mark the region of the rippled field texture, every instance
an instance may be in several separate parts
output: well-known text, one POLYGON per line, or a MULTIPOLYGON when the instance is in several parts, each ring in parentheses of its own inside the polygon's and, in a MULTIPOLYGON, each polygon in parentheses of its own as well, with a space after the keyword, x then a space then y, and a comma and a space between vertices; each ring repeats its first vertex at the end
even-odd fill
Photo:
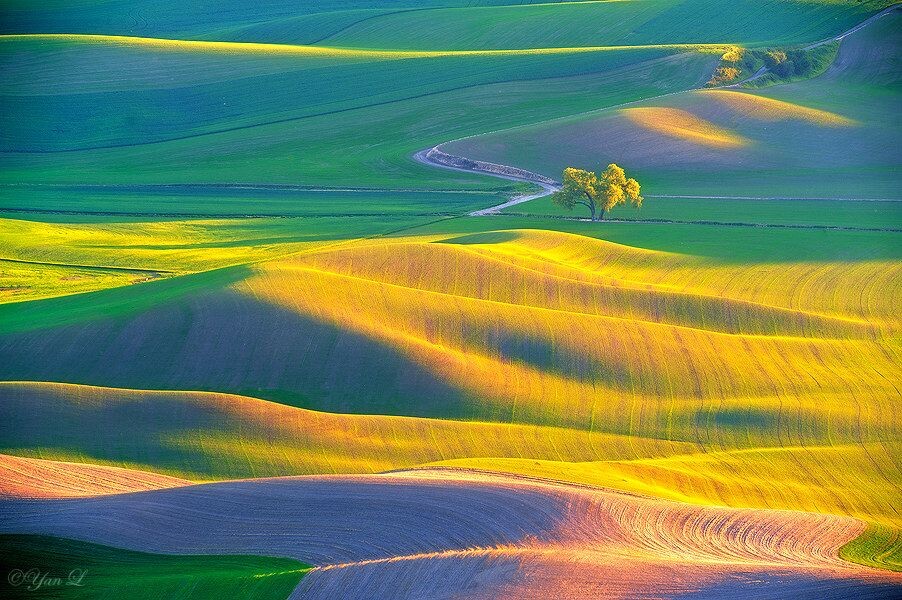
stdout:
POLYGON ((902 317, 901 13, 888 1, 807 0, 427 1, 197 2, 71 1, 46 4, 7 2, 0 6, 0 546, 0 597, 273 598, 897 598, 902 592, 902 317), (643 209, 618 207, 597 224, 540 196, 480 217, 470 214, 537 191, 533 184, 416 162, 414 153, 436 146, 452 155, 521 168, 558 180, 564 166, 597 169, 616 161, 643 183, 643 209), (817 48, 828 61, 813 77, 764 78, 753 63, 733 87, 704 87, 727 53, 817 48), (28 590, 32 569, 62 582, 28 590))

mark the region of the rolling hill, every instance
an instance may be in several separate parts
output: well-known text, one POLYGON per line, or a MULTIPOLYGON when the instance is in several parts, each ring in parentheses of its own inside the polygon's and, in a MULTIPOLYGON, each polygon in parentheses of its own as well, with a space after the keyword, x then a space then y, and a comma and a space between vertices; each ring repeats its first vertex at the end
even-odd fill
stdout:
POLYGON ((463 471, 446 474, 401 473, 390 476, 294 478, 224 483, 67 502, 13 503, 7 506, 0 530, 8 530, 8 519, 16 519, 19 529, 140 548, 142 552, 242 554, 279 553, 316 566, 302 580, 293 597, 326 598, 349 595, 392 595, 402 587, 411 597, 456 594, 514 597, 546 587, 577 597, 627 598, 695 593, 697 598, 716 598, 758 591, 782 581, 801 591, 815 585, 823 596, 840 598, 851 592, 889 599, 896 577, 869 570, 848 568, 835 558, 835 548, 861 529, 855 520, 790 512, 701 508, 616 493, 600 493, 561 485, 463 471), (578 564, 583 575, 575 579, 564 573, 578 564), (121 528, 122 521, 141 523, 139 528, 121 528), (286 514, 305 515, 303 519, 285 521, 286 514))
MULTIPOLYGON (((895 147, 902 125, 894 108, 898 103, 898 70, 890 67, 898 61, 900 17, 897 10, 843 40, 835 64, 821 77, 753 91, 730 89, 690 91, 481 136, 476 136, 442 145, 444 151, 480 160, 517 166, 555 177, 569 164, 594 168, 613 162, 630 165, 649 194, 706 196, 899 199, 896 173, 899 167, 895 147), (557 149, 554 153, 543 152, 549 145, 557 149)), ((534 202, 538 214, 560 214, 545 199, 534 202)), ((513 211, 532 212, 532 208, 517 206, 513 211)))
MULTIPOLYGON (((191 2, 117 0, 13 1, 0 5, 0 554, 49 567, 88 563, 96 587, 72 588, 70 596, 223 597, 659 598, 897 597, 902 584, 901 417, 902 198, 899 194, 900 12, 887 0, 641 0, 561 1, 462 0, 191 2), (431 148, 558 178, 563 168, 621 164, 641 181, 647 200, 641 211, 617 209, 605 223, 591 223, 541 197, 480 217, 481 210, 535 191, 529 182, 418 162, 414 154, 431 148), (759 68, 767 51, 801 53, 817 50, 813 76, 780 78, 759 68), (754 57, 736 86, 706 85, 730 55, 754 57)), ((0 595, 22 593, 9 579, 0 595)))

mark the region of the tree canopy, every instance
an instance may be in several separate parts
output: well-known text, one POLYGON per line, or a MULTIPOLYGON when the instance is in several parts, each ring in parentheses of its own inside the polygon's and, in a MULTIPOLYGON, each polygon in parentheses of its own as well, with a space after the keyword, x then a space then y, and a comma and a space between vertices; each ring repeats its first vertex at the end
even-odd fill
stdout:
POLYGON ((599 176, 595 172, 569 167, 564 170, 562 189, 553 196, 552 202, 571 211, 577 205, 587 206, 594 221, 604 218, 604 214, 620 204, 628 202, 638 208, 642 206, 643 198, 640 194, 640 184, 634 178, 627 178, 624 169, 612 163, 599 176))

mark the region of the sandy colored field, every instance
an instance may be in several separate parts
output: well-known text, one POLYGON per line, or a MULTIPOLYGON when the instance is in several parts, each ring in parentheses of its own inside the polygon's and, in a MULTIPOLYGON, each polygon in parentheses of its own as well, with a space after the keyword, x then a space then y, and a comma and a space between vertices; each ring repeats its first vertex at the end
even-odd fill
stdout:
POLYGON ((0 498, 39 498, 80 497, 141 491, 190 485, 190 481, 155 473, 118 467, 35 459, 0 454, 0 498))
POLYGON ((619 418, 599 419, 596 431, 556 427, 366 415, 334 415, 293 408, 248 398, 220 394, 173 392, 144 392, 54 384, 1 384, 5 420, 20 437, 3 436, 5 451, 81 462, 115 464, 168 472, 198 479, 261 476, 288 473, 369 473, 426 464, 474 467, 617 488, 704 505, 721 505, 801 509, 853 516, 894 529, 899 526, 894 505, 900 479, 893 457, 900 451, 899 443, 880 441, 887 433, 873 407, 864 406, 861 417, 832 410, 819 413, 816 406, 796 411, 783 410, 771 433, 757 427, 766 413, 721 411, 714 407, 696 412, 672 404, 633 413, 636 430, 632 435, 606 433, 604 429, 619 427, 619 418), (835 439, 818 438, 818 430, 800 433, 819 417, 835 439), (656 431, 653 424, 666 418, 654 411, 670 412, 670 430, 656 431), (714 436, 713 423, 723 430, 714 436), (858 436, 871 440, 861 445, 858 436))
POLYGON ((181 553, 244 553, 288 556, 318 566, 302 583, 294 596, 308 598, 389 594, 401 598, 432 597, 519 597, 545 585, 557 587, 562 598, 631 598, 700 592, 702 597, 741 597, 757 582, 799 577, 827 597, 840 597, 851 583, 874 592, 899 581, 897 577, 841 562, 836 549, 861 531, 861 524, 848 518, 803 513, 706 508, 610 492, 477 473, 444 471, 364 477, 325 477, 232 482, 83 500, 4 503, 0 530, 58 535, 145 551, 181 553), (562 568, 579 568, 583 576, 562 580, 562 568), (723 596, 719 584, 733 584, 736 593, 723 596))
POLYGON ((767 121, 782 121, 796 119, 810 122, 818 125, 839 126, 849 126, 857 123, 853 120, 832 112, 803 106, 793 103, 755 94, 726 90, 705 90, 696 93, 705 95, 725 104, 741 114, 767 121))
POLYGON ((742 146, 748 143, 744 138, 723 128, 717 126, 686 111, 678 109, 654 107, 624 108, 623 113, 630 120, 640 126, 670 137, 680 139, 707 146, 718 147, 735 147, 742 146))

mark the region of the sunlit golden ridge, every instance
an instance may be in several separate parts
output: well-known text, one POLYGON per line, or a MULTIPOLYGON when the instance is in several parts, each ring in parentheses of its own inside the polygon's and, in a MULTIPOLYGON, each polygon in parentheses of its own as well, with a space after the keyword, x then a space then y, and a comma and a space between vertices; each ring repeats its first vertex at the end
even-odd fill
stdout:
POLYGON ((587 46, 486 50, 404 50, 351 48, 305 45, 170 39, 128 36, 85 34, 10 34, 0 35, 0 43, 21 41, 60 42, 145 48, 156 50, 187 52, 208 52, 263 55, 384 60, 449 57, 544 55, 656 49, 680 51, 696 51, 708 53, 721 53, 731 46, 727 44, 654 44, 619 46, 587 46))

